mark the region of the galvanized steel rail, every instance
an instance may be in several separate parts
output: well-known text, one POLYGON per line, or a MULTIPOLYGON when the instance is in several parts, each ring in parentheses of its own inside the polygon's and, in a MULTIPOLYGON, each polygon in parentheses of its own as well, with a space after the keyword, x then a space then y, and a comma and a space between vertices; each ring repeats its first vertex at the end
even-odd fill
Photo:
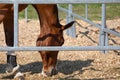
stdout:
POLYGON ((46 47, 0 47, 0 51, 43 51, 41 50, 50 51, 97 51, 110 50, 120 50, 120 46, 61 46, 63 47, 59 46, 48 46, 46 47))
MULTIPOLYGON (((18 28, 18 4, 50 4, 65 3, 63 4, 67 3, 65 4, 73 3, 71 4, 80 3, 102 3, 103 5, 103 9, 105 9, 105 3, 120 3, 120 0, 0 0, 0 3, 13 4, 14 4, 14 47, 0 47, 0 51, 32 51, 47 50, 51 51, 62 50, 68 50, 72 51, 77 50, 77 51, 79 50, 86 51, 107 50, 120 50, 120 46, 108 46, 104 45, 96 46, 61 46, 63 47, 58 46, 54 46, 50 47, 52 46, 44 47, 19 47, 18 42, 18 33, 19 35, 18 28)), ((82 17, 76 14, 73 13, 71 14, 82 19, 89 23, 91 23, 96 26, 102 29, 103 32, 111 33, 116 35, 119 36, 120 36, 120 34, 112 31, 108 29, 106 29, 104 25, 106 24, 104 23, 102 24, 103 28, 101 28, 101 26, 97 24, 93 23, 89 20, 85 19, 82 17)), ((102 19, 103 19, 104 22, 105 20, 105 12, 101 13, 104 15, 102 19)), ((105 38, 100 38, 103 39, 105 38)))
POLYGON ((60 4, 58 3, 62 4, 60 3, 65 4, 73 3, 71 4, 80 3, 120 3, 120 0, 0 0, 0 3, 5 3, 12 4, 16 1, 20 4, 40 4, 38 3, 43 4, 60 4))

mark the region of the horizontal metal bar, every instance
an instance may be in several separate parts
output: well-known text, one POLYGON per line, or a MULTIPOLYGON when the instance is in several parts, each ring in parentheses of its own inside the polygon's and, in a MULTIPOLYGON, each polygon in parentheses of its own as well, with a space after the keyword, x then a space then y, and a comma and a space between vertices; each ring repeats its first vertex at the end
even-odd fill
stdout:
POLYGON ((73 16, 83 20, 83 21, 87 22, 92 25, 99 28, 102 26, 98 24, 91 21, 90 20, 83 17, 77 14, 73 13, 72 14, 73 16))
POLYGON ((58 9, 67 13, 68 13, 68 9, 63 8, 58 5, 58 9))
POLYGON ((120 46, 61 46, 63 47, 57 46, 52 47, 54 46, 49 46, 47 47, 0 47, 0 51, 44 51, 42 50, 49 51, 95 51, 108 50, 120 50, 120 46))
POLYGON ((0 3, 12 4, 15 2, 12 0, 0 0, 0 3))
POLYGON ((103 31, 114 35, 120 37, 120 33, 118 32, 113 31, 109 29, 105 28, 104 30, 103 28, 103 31))
MULTIPOLYGON (((38 3, 45 4, 50 4, 53 3, 51 4, 61 3, 65 4, 65 3, 69 4, 67 3, 120 3, 120 0, 18 0, 17 2, 21 4, 40 4, 38 3)), ((0 3, 14 3, 15 0, 0 0, 0 3)))

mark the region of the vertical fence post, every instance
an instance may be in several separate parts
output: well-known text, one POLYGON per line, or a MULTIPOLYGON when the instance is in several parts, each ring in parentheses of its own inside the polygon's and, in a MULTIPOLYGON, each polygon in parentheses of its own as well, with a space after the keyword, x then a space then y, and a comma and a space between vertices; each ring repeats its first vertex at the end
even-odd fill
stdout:
POLYGON ((88 3, 86 3, 85 6, 85 18, 88 19, 88 3))
POLYGON ((28 8, 25 8, 25 21, 28 22, 28 8))
POLYGON ((17 0, 15 0, 14 3, 14 47, 17 47, 18 45, 18 4, 17 0))
MULTIPOLYGON (((74 20, 74 18, 72 14, 71 14, 73 10, 73 8, 72 4, 69 4, 68 7, 68 12, 67 19, 67 23, 68 23, 74 20)), ((72 36, 70 37, 76 38, 76 29, 74 24, 71 28, 67 29, 67 35, 72 36)))
MULTIPOLYGON (((108 46, 108 34, 107 33, 103 31, 106 27, 106 4, 102 4, 102 16, 101 14, 102 18, 102 21, 101 19, 102 23, 100 31, 100 46, 108 46)), ((102 53, 106 53, 108 51, 103 50, 105 51, 102 51, 102 53)))

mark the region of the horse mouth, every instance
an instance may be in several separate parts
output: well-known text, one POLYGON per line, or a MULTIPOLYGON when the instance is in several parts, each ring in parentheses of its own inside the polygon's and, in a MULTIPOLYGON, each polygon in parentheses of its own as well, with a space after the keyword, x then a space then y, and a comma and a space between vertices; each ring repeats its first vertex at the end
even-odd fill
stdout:
POLYGON ((42 71, 41 75, 42 73, 42 76, 46 77, 50 77, 57 74, 58 73, 56 69, 52 69, 51 71, 42 71))

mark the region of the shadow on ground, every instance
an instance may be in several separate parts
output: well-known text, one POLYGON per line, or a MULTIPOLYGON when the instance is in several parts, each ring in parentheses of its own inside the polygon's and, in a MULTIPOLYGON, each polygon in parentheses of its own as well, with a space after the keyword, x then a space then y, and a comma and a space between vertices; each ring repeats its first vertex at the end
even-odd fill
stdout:
MULTIPOLYGON (((66 60, 60 61, 62 60, 58 60, 57 67, 58 71, 64 74, 70 74, 74 72, 75 71, 81 70, 83 67, 91 66, 89 65, 94 61, 92 60, 88 60, 84 61, 78 60, 72 61, 66 60)), ((42 69, 42 62, 34 62, 32 63, 26 64, 21 66, 21 71, 24 72, 31 72, 31 74, 38 73, 40 73, 42 69)))
MULTIPOLYGON (((83 61, 79 60, 72 61, 68 60, 58 60, 57 67, 59 72, 64 74, 68 76, 66 76, 58 79, 61 80, 67 80, 74 79, 74 77, 73 79, 74 76, 82 74, 82 73, 85 71, 81 69, 84 67, 89 67, 93 61, 94 60, 87 60, 83 61), (71 74, 76 71, 78 71, 80 72, 72 75, 68 75, 71 74)), ((42 69, 42 62, 34 62, 27 64, 23 65, 22 64, 20 69, 23 73, 26 72, 30 72, 30 74, 40 73, 42 69)), ((102 78, 98 78, 84 79, 87 80, 97 80, 112 79, 119 79, 120 77, 120 76, 116 76, 114 77, 108 77, 102 78)), ((11 76, 3 76, 2 79, 12 79, 13 77, 13 75, 9 75, 11 76)), ((5 67, 5 65, 0 64, 0 68, 1 70, 1 67, 5 67)), ((5 73, 4 72, 0 70, 0 74, 1 73, 5 73)), ((76 80, 81 80, 77 78, 76 78, 75 79, 76 80)), ((94 70, 93 68, 92 70, 94 70)))
MULTIPOLYGON (((93 60, 87 60, 85 61, 77 60, 74 61, 66 60, 61 61, 63 60, 58 60, 57 67, 59 72, 68 75, 66 74, 70 74, 74 72, 75 71, 76 71, 80 70, 80 72, 82 68, 85 67, 90 66, 91 62, 93 62, 93 60)), ((23 72, 30 72, 32 74, 36 73, 40 73, 42 69, 42 62, 32 62, 34 63, 24 64, 26 65, 21 65, 20 71, 23 72)), ((12 78, 11 75, 9 76, 4 76, 3 79, 8 79, 12 78)), ((0 65, 0 67, 3 66, 5 65, 0 65)), ((2 74, 2 71, 1 72, 2 74)))
POLYGON ((5 73, 5 69, 6 65, 4 64, 0 64, 0 74, 3 73, 5 73))
POLYGON ((57 65, 58 71, 67 75, 68 74, 70 74, 76 71, 80 70, 80 72, 82 68, 85 67, 90 66, 90 64, 94 61, 92 60, 88 60, 84 61, 78 60, 73 61, 65 60, 63 61, 59 60, 57 65))

